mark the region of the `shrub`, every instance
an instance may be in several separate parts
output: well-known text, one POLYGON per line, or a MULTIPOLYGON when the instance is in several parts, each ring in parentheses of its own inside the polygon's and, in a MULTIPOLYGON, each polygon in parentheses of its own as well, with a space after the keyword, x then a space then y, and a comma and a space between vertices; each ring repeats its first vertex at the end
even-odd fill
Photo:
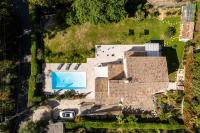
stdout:
POLYGON ((78 93, 74 90, 67 90, 69 91, 65 91, 64 94, 62 94, 56 97, 57 100, 68 99, 79 99, 87 97, 86 96, 86 95, 82 93, 80 94, 78 93))
POLYGON ((173 37, 176 33, 176 28, 174 27, 170 27, 172 26, 168 27, 165 33, 165 35, 168 39, 169 38, 173 37))
POLYGON ((83 121, 83 117, 79 116, 76 116, 74 121, 77 123, 79 123, 83 121))
POLYGON ((133 29, 129 29, 129 35, 134 35, 135 34, 133 29))
POLYGON ((44 133, 45 131, 44 125, 39 122, 27 121, 22 123, 21 124, 19 129, 19 133, 44 133))
POLYGON ((128 123, 132 123, 132 124, 137 122, 138 118, 137 118, 133 115, 131 115, 126 118, 126 119, 128 123))
POLYGON ((44 59, 44 55, 42 49, 37 49, 37 59, 39 60, 43 60, 44 59))
POLYGON ((149 30, 147 29, 144 30, 144 35, 149 35, 149 30))
POLYGON ((143 10, 139 9, 135 14, 135 16, 136 20, 141 21, 145 19, 145 12, 143 10))

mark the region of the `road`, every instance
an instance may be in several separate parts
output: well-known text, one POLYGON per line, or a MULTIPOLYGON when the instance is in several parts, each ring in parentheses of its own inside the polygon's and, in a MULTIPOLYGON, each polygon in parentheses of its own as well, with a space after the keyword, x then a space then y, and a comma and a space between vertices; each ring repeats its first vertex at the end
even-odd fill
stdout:
MULTIPOLYGON (((23 60, 27 55, 30 55, 31 39, 30 34, 26 34, 26 35, 21 36, 18 38, 19 50, 19 68, 18 75, 19 73, 18 79, 19 83, 15 93, 16 93, 16 113, 25 112, 21 115, 19 116, 14 119, 15 124, 12 125, 11 132, 13 133, 17 132, 19 125, 24 118, 26 118, 27 115, 29 111, 28 112, 27 106, 27 102, 28 80, 30 73, 30 63, 28 62, 24 63, 23 60)), ((13 8, 13 14, 15 17, 17 21, 20 25, 20 29, 22 35, 23 33, 23 31, 27 29, 30 29, 29 18, 29 12, 27 0, 12 0, 13 8)))

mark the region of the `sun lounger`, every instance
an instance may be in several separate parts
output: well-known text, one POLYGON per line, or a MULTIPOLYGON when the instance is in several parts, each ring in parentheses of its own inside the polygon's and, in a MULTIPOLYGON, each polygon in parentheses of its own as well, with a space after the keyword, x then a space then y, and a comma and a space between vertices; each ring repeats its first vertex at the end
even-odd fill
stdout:
POLYGON ((61 63, 57 68, 57 70, 59 70, 63 67, 64 63, 61 63))
POLYGON ((72 64, 70 63, 69 65, 69 62, 66 66, 65 70, 69 70, 72 64))
POLYGON ((81 64, 79 63, 78 62, 74 68, 74 70, 78 70, 78 68, 79 68, 81 64))

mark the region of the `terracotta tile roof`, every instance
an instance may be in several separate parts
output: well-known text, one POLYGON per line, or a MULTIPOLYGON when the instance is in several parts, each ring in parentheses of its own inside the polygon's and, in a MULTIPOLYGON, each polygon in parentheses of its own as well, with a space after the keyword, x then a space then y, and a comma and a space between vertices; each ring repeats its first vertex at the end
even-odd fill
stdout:
POLYGON ((127 69, 128 77, 132 77, 132 82, 140 82, 144 83, 159 82, 168 82, 168 72, 166 58, 164 57, 129 57, 125 60, 127 60, 127 69))
POLYGON ((99 104, 103 104, 107 102, 108 94, 108 78, 96 78, 95 83, 95 99, 97 102, 95 103, 99 104))
POLYGON ((109 79, 115 79, 115 80, 124 78, 125 76, 124 72, 124 68, 123 64, 109 64, 108 67, 108 75, 109 79))
POLYGON ((120 75, 121 72, 123 72, 123 68, 122 64, 117 64, 109 65, 109 79, 107 78, 97 78, 96 80, 95 97, 96 103, 101 104, 119 104, 121 100, 124 106, 131 106, 135 108, 139 108, 145 110, 153 110, 154 108, 152 97, 155 93, 161 92, 166 90, 169 82, 168 75, 166 57, 131 57, 126 57, 127 73, 130 80, 125 79, 123 76, 119 77, 116 75, 120 75), (114 78, 117 77, 119 78, 114 78))
POLYGON ((106 104, 114 104, 119 103, 122 99, 123 101, 123 105, 126 106, 132 106, 135 108, 139 108, 145 110, 153 110, 154 108, 154 106, 152 96, 156 93, 163 91, 168 87, 168 82, 164 82, 144 83, 125 83, 122 81, 117 82, 112 80, 110 80, 109 83, 109 99, 106 104))
POLYGON ((188 39, 189 40, 193 39, 194 24, 194 22, 183 22, 181 25, 181 29, 179 38, 180 40, 184 39, 188 39))

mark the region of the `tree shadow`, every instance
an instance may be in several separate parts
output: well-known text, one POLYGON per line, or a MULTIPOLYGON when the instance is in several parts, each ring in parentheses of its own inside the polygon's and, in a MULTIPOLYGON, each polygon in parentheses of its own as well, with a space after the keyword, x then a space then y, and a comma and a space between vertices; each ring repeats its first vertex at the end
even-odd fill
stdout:
POLYGON ((44 105, 49 105, 52 109, 60 105, 58 101, 54 100, 46 100, 45 102, 44 100, 44 105))
POLYGON ((167 61, 168 71, 169 74, 175 72, 179 67, 179 62, 177 54, 176 49, 172 47, 163 47, 162 51, 162 55, 166 57, 167 61))

